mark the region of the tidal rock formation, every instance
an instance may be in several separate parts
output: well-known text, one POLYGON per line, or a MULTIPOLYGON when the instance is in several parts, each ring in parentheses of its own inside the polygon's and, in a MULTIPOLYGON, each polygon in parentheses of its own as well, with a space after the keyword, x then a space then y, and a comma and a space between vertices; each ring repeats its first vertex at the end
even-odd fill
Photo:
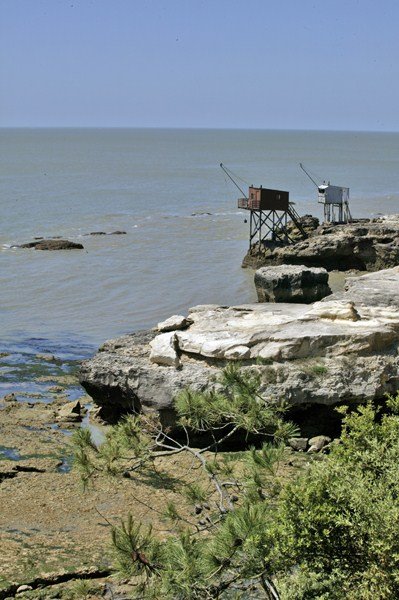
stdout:
POLYGON ((80 249, 84 249, 83 245, 79 243, 72 242, 68 240, 60 239, 42 239, 42 240, 26 243, 17 247, 24 248, 33 248, 37 250, 61 250, 80 249))
POLYGON ((259 302, 279 302, 310 303, 315 302, 331 294, 331 290, 328 284, 328 272, 322 268, 309 268, 304 266, 294 265, 283 265, 272 267, 263 267, 255 272, 254 282, 259 302))
POLYGON ((383 398, 386 393, 395 393, 399 386, 399 294, 399 267, 349 281, 347 291, 311 305, 299 304, 257 304, 227 307, 203 304, 190 310, 189 318, 192 322, 187 329, 158 334, 154 331, 128 335, 105 343, 93 359, 83 362, 79 381, 102 409, 104 418, 115 421, 124 411, 157 409, 166 424, 173 424, 173 397, 186 386, 199 390, 214 388, 221 369, 230 361, 240 361, 243 368, 256 370, 261 378, 261 393, 270 401, 283 399, 294 407, 312 404, 333 405, 340 403, 356 403, 383 398), (168 335, 168 344, 161 339, 168 335))
MULTIPOLYGON (((299 218, 299 222, 302 228, 308 236, 312 234, 319 226, 319 219, 311 215, 305 215, 299 218)), ((287 225, 287 232, 290 238, 299 240, 303 238, 302 233, 297 227, 293 221, 289 221, 287 225)))
POLYGON ((266 266, 286 264, 299 265, 304 265, 308 267, 323 267, 329 271, 334 270, 346 271, 352 269, 364 271, 374 271, 393 267, 399 265, 399 215, 392 216, 337 225, 325 224, 312 232, 306 240, 300 240, 293 244, 284 246, 271 243, 257 244, 251 247, 244 259, 242 265, 244 267, 258 268, 266 266))

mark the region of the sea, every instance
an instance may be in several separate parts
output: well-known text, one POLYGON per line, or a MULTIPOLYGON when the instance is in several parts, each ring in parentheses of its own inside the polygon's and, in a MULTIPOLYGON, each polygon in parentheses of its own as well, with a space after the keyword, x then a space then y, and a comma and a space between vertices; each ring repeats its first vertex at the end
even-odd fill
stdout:
POLYGON ((107 339, 150 327, 173 314, 186 314, 189 307, 203 303, 236 304, 256 301, 252 270, 241 269, 241 261, 248 248, 249 227, 245 212, 237 209, 237 200, 242 194, 220 167, 221 162, 228 168, 239 187, 245 192, 250 184, 288 191, 298 213, 322 217, 316 187, 299 167, 301 161, 316 182, 327 181, 350 188, 350 206, 353 217, 366 217, 399 212, 399 133, 247 130, 165 129, 32 129, 0 129, 1 226, 0 231, 0 352, 22 356, 40 352, 51 352, 58 356, 83 357, 93 354, 97 346, 107 339), (35 238, 57 236, 82 243, 85 250, 41 251, 16 247, 35 238), (126 235, 87 235, 94 232, 110 233, 124 230, 126 235))

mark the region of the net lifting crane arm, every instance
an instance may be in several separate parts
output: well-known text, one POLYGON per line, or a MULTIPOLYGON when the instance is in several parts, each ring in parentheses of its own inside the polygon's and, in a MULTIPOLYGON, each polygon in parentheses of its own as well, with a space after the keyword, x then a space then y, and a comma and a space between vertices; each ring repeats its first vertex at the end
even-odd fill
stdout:
POLYGON ((248 200, 248 197, 233 178, 229 171, 223 164, 224 163, 220 163, 220 167, 229 178, 232 182, 238 189, 244 197, 245 198, 248 200))
POLYGON ((319 184, 316 183, 316 182, 308 172, 305 168, 303 164, 304 163, 299 163, 300 168, 301 168, 308 177, 314 184, 317 188, 319 188, 319 184))

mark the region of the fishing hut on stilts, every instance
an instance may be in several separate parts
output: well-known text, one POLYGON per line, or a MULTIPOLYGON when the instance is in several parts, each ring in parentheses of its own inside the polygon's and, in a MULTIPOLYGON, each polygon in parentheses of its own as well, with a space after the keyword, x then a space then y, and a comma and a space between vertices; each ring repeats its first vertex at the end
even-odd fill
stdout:
POLYGON ((349 207, 349 189, 350 188, 332 185, 324 180, 322 184, 318 184, 306 169, 302 163, 298 164, 302 170, 318 189, 318 203, 323 204, 324 206, 324 223, 348 223, 352 221, 352 216, 349 207))
POLYGON ((307 235, 301 223, 300 217, 296 211, 292 202, 289 201, 289 192, 261 187, 249 186, 248 195, 247 197, 233 177, 231 172, 220 162, 220 166, 224 172, 239 190, 244 197, 238 199, 238 208, 249 211, 250 230, 249 243, 250 248, 256 244, 262 245, 286 245, 298 241, 298 237, 293 238, 292 233, 292 227, 288 226, 290 221, 292 222, 302 238, 305 239, 307 235))

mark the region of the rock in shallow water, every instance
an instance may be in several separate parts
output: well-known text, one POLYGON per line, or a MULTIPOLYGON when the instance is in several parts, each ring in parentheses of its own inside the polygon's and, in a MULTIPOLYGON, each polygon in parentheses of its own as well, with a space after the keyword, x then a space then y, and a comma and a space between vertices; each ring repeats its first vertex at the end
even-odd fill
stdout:
POLYGON ((24 248, 33 248, 37 250, 63 250, 80 249, 84 249, 83 245, 79 243, 72 242, 68 240, 58 239, 51 239, 47 240, 43 240, 26 243, 17 247, 24 248))

